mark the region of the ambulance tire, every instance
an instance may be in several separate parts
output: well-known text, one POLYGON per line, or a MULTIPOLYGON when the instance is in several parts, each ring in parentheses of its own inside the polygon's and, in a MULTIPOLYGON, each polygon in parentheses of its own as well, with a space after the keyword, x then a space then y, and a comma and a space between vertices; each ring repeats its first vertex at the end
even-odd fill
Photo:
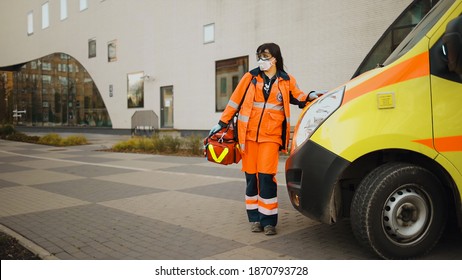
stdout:
POLYGON ((442 185, 436 176, 426 169, 416 165, 405 163, 391 162, 378 167, 365 177, 358 187, 353 198, 350 212, 352 229, 355 236, 360 242, 384 259, 406 259, 415 258, 426 254, 436 245, 442 234, 446 224, 448 208, 442 185))

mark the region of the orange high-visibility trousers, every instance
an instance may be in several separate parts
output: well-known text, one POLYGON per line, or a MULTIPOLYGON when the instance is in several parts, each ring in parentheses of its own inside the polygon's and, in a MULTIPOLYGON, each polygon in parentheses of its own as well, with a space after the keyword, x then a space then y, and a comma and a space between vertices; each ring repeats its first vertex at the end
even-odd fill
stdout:
POLYGON ((276 226, 278 214, 277 183, 275 176, 277 172, 280 145, 278 143, 268 142, 258 143, 254 141, 246 141, 246 150, 242 156, 242 169, 246 175, 246 181, 247 185, 245 194, 247 215, 250 222, 260 222, 263 228, 267 225, 276 226))

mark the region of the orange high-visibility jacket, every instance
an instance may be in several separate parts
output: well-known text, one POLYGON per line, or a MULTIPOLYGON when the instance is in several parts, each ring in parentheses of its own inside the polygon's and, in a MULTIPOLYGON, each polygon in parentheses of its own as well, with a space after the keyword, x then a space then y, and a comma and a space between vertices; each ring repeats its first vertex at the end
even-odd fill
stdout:
POLYGON ((245 97, 240 108, 237 125, 238 131, 238 141, 242 152, 245 151, 245 141, 250 140, 260 142, 274 142, 280 144, 283 152, 287 151, 290 134, 290 111, 289 104, 291 103, 296 105, 307 100, 307 94, 299 89, 294 77, 283 71, 278 71, 277 78, 272 87, 268 100, 265 101, 262 88, 264 81, 259 68, 255 68, 245 74, 232 94, 228 103, 220 119, 220 123, 223 127, 231 121, 238 109, 242 99, 245 97))

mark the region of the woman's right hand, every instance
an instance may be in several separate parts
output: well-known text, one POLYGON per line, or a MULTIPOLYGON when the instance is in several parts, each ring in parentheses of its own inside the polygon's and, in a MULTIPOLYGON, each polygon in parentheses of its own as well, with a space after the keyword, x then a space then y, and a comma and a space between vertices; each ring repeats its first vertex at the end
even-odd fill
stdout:
POLYGON ((210 136, 216 133, 222 129, 222 126, 219 124, 217 124, 213 127, 212 127, 211 131, 210 129, 209 136, 210 136))

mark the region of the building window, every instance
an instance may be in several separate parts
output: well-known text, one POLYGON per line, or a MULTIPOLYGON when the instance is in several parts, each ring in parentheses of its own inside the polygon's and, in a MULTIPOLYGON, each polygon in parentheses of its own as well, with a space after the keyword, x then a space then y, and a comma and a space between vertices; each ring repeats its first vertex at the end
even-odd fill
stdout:
POLYGON ((225 108, 227 104, 232 93, 236 87, 240 79, 248 70, 248 56, 243 56, 245 57, 240 57, 226 60, 216 61, 216 112, 222 112, 225 108))
POLYGON ((45 71, 51 71, 52 69, 51 63, 49 62, 42 62, 42 66, 41 69, 45 71))
POLYGON ((206 25, 205 25, 203 30, 204 32, 204 44, 210 43, 214 42, 214 23, 206 25))
POLYGON ((47 2, 42 5, 42 29, 48 28, 49 26, 49 3, 47 2))
POLYGON ((27 33, 28 35, 32 35, 34 31, 33 17, 33 13, 32 11, 27 14, 27 33))
MULTIPOLYGON (((49 75, 42 75, 42 80, 43 84, 51 84, 52 77, 49 75)), ((46 93, 45 90, 44 93, 46 93)))
POLYGON ((163 86, 165 87, 161 87, 161 95, 160 93, 161 101, 161 128, 173 128, 174 126, 174 118, 173 120, 174 114, 174 99, 173 86, 163 86))
POLYGON ((108 45, 108 62, 112 62, 117 61, 117 40, 113 40, 109 42, 108 41, 107 47, 108 45))
POLYGON ((60 0, 60 19, 63 20, 67 18, 68 16, 68 11, 67 0, 60 0))
POLYGON ((88 0, 80 0, 79 3, 80 3, 79 8, 80 6, 80 11, 86 10, 88 7, 88 0))
POLYGON ((127 98, 128 108, 143 108, 144 106, 144 72, 139 72, 135 73, 131 73, 127 75, 127 98))
POLYGON ((90 39, 88 42, 88 56, 89 58, 93 58, 96 57, 96 39, 90 39))

